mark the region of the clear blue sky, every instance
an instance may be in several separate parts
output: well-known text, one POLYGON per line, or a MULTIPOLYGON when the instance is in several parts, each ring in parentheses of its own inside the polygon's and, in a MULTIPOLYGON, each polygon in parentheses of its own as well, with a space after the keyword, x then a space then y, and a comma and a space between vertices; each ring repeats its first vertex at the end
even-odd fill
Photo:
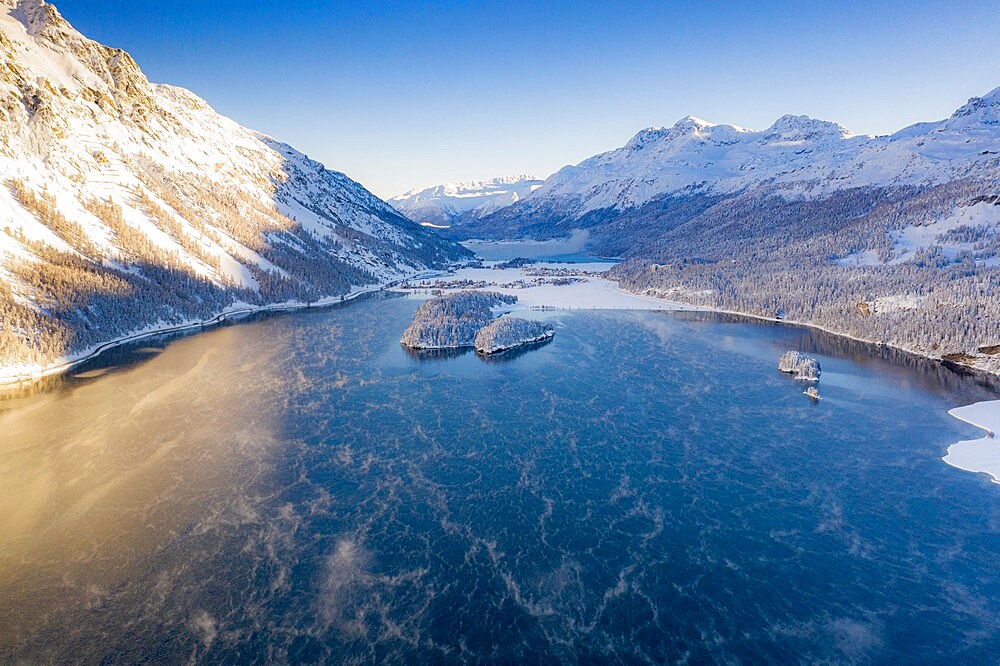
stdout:
POLYGON ((712 121, 763 129, 785 112, 836 120, 860 133, 888 133, 917 121, 944 118, 970 97, 1000 87, 1000 4, 994 0, 935 2, 636 2, 440 3, 198 0, 55 0, 62 14, 87 36, 131 52, 150 79, 195 90, 221 113, 285 141, 387 198, 416 186, 526 172, 545 176, 564 165, 621 145, 643 126, 670 125, 688 113, 712 121))

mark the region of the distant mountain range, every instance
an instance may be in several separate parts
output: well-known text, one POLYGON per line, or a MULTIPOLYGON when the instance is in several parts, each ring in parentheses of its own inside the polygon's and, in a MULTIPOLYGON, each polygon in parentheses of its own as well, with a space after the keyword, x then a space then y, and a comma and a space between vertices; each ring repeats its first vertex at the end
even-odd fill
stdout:
POLYGON ((887 136, 858 136, 836 123, 788 114, 762 132, 685 117, 672 127, 643 129, 624 146, 559 170, 525 198, 476 220, 441 231, 457 239, 555 239, 586 230, 591 252, 627 259, 615 271, 623 286, 642 293, 759 316, 805 322, 864 339, 1000 373, 1000 89, 969 100, 947 119, 917 124, 887 136))
POLYGON ((512 237, 522 231, 531 236, 558 234, 579 222, 588 227, 593 219, 633 210, 664 197, 680 195, 730 196, 764 188, 786 199, 818 200, 840 191, 866 187, 891 188, 908 187, 923 188, 969 178, 997 182, 1000 159, 1000 87, 982 98, 973 98, 946 120, 916 124, 889 136, 856 135, 837 123, 787 114, 763 131, 707 122, 688 115, 669 128, 650 128, 640 131, 624 147, 598 155, 554 173, 529 196, 457 232, 464 236, 512 237))
POLYGON ((185 89, 150 83, 127 53, 95 43, 75 31, 52 6, 38 0, 0 0, 0 255, 0 378, 30 373, 124 335, 213 317, 224 311, 285 302, 305 303, 348 294, 364 285, 383 283, 468 256, 465 250, 414 223, 343 174, 328 169, 290 147, 218 115, 204 101, 185 89))
POLYGON ((474 221, 525 198, 542 185, 543 181, 532 176, 518 175, 482 181, 471 181, 459 183, 450 183, 422 189, 417 188, 387 201, 409 218, 428 226, 449 227, 474 221))

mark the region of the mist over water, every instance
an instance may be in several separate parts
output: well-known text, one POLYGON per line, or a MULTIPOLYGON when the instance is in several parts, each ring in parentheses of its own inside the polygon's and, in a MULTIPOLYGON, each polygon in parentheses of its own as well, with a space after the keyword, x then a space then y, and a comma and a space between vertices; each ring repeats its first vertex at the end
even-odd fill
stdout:
POLYGON ((997 397, 994 387, 923 362, 808 331, 699 314, 631 312, 557 313, 554 342, 500 363, 484 363, 473 354, 423 358, 407 355, 397 342, 419 303, 396 297, 271 318, 118 353, 40 391, 0 400, 0 662, 242 662, 671 661, 992 662, 1000 635, 1000 492, 985 476, 956 471, 939 460, 948 445, 977 432, 946 414, 950 406, 997 397), (818 405, 802 396, 803 385, 776 371, 777 357, 788 348, 819 354, 823 372, 818 405))

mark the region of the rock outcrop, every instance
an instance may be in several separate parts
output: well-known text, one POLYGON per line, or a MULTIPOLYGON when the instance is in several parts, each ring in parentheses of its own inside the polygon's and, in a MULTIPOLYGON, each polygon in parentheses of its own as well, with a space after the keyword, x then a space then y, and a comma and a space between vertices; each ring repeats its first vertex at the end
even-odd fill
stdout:
POLYGON ((787 351, 779 360, 778 369, 782 372, 795 374, 795 379, 810 381, 819 381, 819 377, 821 372, 820 365, 817 360, 813 358, 796 351, 787 351))
POLYGON ((504 317, 494 321, 479 331, 475 336, 474 345, 477 352, 488 355, 499 353, 524 345, 544 341, 554 336, 554 330, 549 324, 512 317, 504 317))

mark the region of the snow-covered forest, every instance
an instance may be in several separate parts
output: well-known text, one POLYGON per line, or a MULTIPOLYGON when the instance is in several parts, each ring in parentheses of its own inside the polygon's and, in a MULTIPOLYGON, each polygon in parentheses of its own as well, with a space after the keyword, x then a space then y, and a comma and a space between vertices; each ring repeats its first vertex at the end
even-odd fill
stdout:
MULTIPOLYGON (((1000 357, 992 356, 992 347, 1000 343, 1000 266, 995 225, 947 227, 939 221, 970 207, 1000 209, 994 203, 981 199, 986 185, 976 181, 962 181, 916 191, 861 188, 844 191, 819 201, 792 201, 760 193, 722 201, 691 217, 658 216, 654 204, 624 216, 622 226, 647 231, 626 253, 631 257, 612 271, 623 287, 631 291, 714 308, 814 324, 840 333, 1000 372, 1000 357), (931 229, 928 245, 913 248, 904 243, 908 229, 931 229)), ((619 247, 624 240, 610 237, 604 247, 619 247)), ((669 202, 658 202, 669 211, 669 202)), ((686 199, 678 207, 691 206, 686 199)))
POLYGON ((403 334, 401 341, 402 345, 415 349, 449 349, 474 345, 478 332, 494 320, 494 308, 516 303, 518 297, 495 292, 481 291, 458 291, 428 300, 419 307, 411 324, 403 334))
POLYGON ((0 377, 36 375, 40 369, 131 333, 209 319, 230 308, 336 298, 366 285, 383 284, 468 257, 470 253, 410 221, 355 182, 287 146, 216 114, 207 103, 184 89, 149 82, 128 53, 93 42, 74 30, 49 3, 28 0, 0 13, 0 377))

